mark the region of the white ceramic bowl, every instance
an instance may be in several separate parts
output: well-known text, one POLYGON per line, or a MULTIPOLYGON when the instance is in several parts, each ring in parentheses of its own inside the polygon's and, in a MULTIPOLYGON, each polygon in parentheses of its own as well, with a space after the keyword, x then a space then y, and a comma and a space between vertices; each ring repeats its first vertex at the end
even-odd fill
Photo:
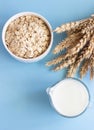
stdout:
POLYGON ((9 53, 11 56, 18 60, 24 62, 28 62, 26 63, 31 62, 29 63, 34 62, 35 62, 40 60, 46 56, 49 52, 52 46, 53 40, 53 35, 52 28, 48 21, 42 16, 36 13, 32 12, 22 12, 20 13, 19 13, 11 17, 5 24, 3 28, 2 35, 2 40, 5 48, 9 53), (37 17, 38 17, 43 20, 46 25, 47 25, 51 35, 51 39, 48 47, 46 51, 40 55, 35 58, 27 59, 19 57, 12 53, 8 48, 5 41, 5 35, 8 25, 14 20, 21 16, 25 16, 23 15, 33 15, 37 17))

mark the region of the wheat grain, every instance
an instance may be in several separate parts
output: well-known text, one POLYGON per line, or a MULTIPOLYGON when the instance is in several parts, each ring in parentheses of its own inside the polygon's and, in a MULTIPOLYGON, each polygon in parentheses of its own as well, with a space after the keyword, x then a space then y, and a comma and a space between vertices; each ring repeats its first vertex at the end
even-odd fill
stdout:
POLYGON ((90 59, 90 79, 92 80, 94 76, 94 48, 91 56, 90 59))
POLYGON ((93 31, 94 27, 94 23, 93 21, 91 25, 89 22, 89 25, 81 30, 82 35, 83 34, 93 31))
POLYGON ((94 77, 94 67, 90 66, 90 79, 91 81, 94 77))
POLYGON ((89 64, 89 59, 85 59, 87 60, 84 60, 84 62, 81 67, 80 72, 80 78, 83 78, 88 70, 89 64))
POLYGON ((73 77, 73 75, 74 63, 70 65, 68 69, 68 71, 66 77, 73 77))
POLYGON ((93 48, 92 54, 90 58, 90 65, 94 67, 94 50, 93 48))

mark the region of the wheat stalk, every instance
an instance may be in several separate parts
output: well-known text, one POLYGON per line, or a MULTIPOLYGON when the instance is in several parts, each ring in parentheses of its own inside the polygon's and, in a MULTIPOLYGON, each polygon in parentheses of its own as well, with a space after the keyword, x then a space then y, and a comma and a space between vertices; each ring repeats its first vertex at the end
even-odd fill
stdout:
POLYGON ((65 49, 65 53, 59 55, 59 56, 52 60, 46 63, 48 64, 45 64, 49 66, 51 65, 55 65, 54 70, 55 71, 60 70, 67 67, 69 68, 68 70, 67 77, 72 77, 75 73, 78 67, 83 63, 80 70, 80 78, 81 78, 85 75, 89 68, 90 68, 90 79, 93 79, 94 75, 94 33, 94 15, 89 18, 84 20, 82 20, 65 24, 58 27, 54 30, 57 33, 66 32, 68 36, 65 40, 61 42, 57 45, 53 51, 54 54, 56 54, 65 49))

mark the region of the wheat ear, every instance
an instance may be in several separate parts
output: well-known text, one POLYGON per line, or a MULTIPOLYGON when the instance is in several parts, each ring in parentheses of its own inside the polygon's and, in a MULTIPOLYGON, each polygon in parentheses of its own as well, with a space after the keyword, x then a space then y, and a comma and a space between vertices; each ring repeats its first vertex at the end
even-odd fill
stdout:
POLYGON ((66 60, 69 56, 70 58, 70 54, 66 52, 66 53, 63 54, 50 61, 45 64, 48 66, 50 66, 55 65, 63 61, 64 60, 66 60))
POLYGON ((89 31, 87 32, 86 33, 82 38, 81 38, 77 44, 68 50, 68 53, 72 54, 70 53, 74 54, 77 53, 84 47, 87 42, 88 41, 89 41, 93 32, 92 30, 91 32, 89 31))
POLYGON ((79 33, 76 34, 73 34, 68 37, 63 41, 56 46, 53 51, 54 54, 56 54, 63 50, 64 49, 69 47, 70 46, 74 45, 75 42, 83 36, 79 33))
POLYGON ((85 59, 90 57, 94 48, 94 36, 93 36, 90 41, 91 42, 87 43, 87 47, 86 45, 79 54, 77 58, 75 63, 71 65, 70 66, 67 76, 68 78, 69 76, 72 77, 75 73, 78 66, 79 68, 80 63, 85 59))
POLYGON ((61 25, 61 26, 56 28, 54 31, 54 32, 61 33, 69 30, 73 28, 74 28, 80 24, 80 22, 78 21, 74 22, 68 23, 61 25))
POLYGON ((54 32, 58 33, 62 33, 63 32, 68 31, 77 27, 81 25, 79 24, 83 25, 83 23, 88 22, 88 21, 90 18, 86 19, 85 19, 78 21, 72 22, 64 24, 63 24, 55 29, 54 32))
POLYGON ((77 56, 77 54, 73 55, 69 57, 68 58, 68 59, 63 62, 55 67, 54 70, 55 71, 57 71, 63 69, 65 67, 67 67, 73 63, 74 63, 77 56))
POLYGON ((63 60, 63 55, 60 55, 60 56, 52 60, 47 62, 46 65, 48 66, 55 65, 59 63, 63 60))
POLYGON ((89 26, 92 26, 94 23, 94 19, 93 18, 89 18, 84 21, 83 19, 79 26, 76 27, 68 31, 67 32, 68 36, 74 33, 81 32, 81 31, 89 26))

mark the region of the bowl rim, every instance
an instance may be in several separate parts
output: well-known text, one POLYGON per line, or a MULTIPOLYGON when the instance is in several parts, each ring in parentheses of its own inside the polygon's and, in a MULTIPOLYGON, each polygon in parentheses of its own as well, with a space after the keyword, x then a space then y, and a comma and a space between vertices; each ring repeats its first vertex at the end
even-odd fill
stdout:
POLYGON ((28 62, 28 63, 32 62, 36 62, 42 59, 48 54, 51 49, 53 42, 53 33, 51 25, 46 18, 39 14, 34 12, 22 12, 18 13, 9 18, 4 25, 2 31, 2 41, 5 48, 10 55, 14 58, 20 61, 24 62, 28 62), (5 36, 6 30, 8 26, 11 22, 19 17, 24 16, 25 15, 33 15, 37 17, 38 17, 44 21, 48 28, 50 32, 51 36, 50 42, 48 48, 44 51, 46 52, 44 52, 40 55, 34 58, 27 58, 27 59, 17 56, 10 51, 6 44, 5 40, 5 36))

